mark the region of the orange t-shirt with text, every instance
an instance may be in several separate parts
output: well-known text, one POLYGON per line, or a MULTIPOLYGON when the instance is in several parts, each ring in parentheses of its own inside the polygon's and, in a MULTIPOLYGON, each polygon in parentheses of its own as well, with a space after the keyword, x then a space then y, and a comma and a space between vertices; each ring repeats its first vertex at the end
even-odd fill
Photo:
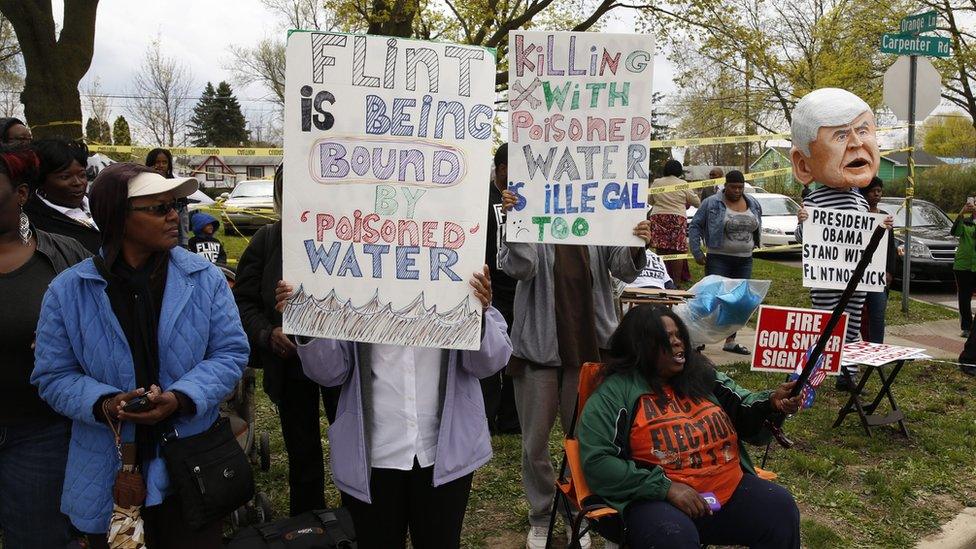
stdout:
POLYGON ((631 458, 643 465, 662 467, 666 476, 672 481, 687 484, 699 492, 713 492, 722 505, 728 501, 741 480, 743 473, 740 463, 737 435, 730 419, 722 408, 705 398, 676 397, 670 387, 665 387, 663 395, 645 394, 640 397, 630 435, 631 458))

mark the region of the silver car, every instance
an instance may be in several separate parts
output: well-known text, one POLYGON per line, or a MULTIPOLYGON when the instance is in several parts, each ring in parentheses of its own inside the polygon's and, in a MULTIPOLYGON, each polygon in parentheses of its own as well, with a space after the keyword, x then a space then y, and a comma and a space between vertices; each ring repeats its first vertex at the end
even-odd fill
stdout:
POLYGON ((278 221, 278 215, 274 212, 273 193, 273 180, 249 180, 238 183, 229 194, 221 195, 224 200, 219 203, 219 207, 223 209, 220 216, 220 220, 226 234, 235 234, 255 231, 262 226, 278 221))

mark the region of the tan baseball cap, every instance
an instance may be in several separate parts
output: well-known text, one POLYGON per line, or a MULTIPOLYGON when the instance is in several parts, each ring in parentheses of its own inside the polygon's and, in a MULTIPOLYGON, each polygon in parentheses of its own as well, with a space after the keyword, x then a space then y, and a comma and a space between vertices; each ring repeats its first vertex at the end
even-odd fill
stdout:
POLYGON ((156 172, 142 172, 128 181, 128 197, 132 198, 159 194, 173 191, 174 198, 185 198, 198 190, 199 185, 198 180, 192 177, 173 178, 169 179, 156 172))

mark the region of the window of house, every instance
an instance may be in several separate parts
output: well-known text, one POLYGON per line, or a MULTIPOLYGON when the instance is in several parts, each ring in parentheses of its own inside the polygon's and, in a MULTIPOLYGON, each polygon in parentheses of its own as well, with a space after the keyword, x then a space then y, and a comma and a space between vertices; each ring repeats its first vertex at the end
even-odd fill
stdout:
POLYGON ((265 175, 264 170, 264 166, 248 166, 247 169, 247 179, 263 179, 265 175))
POLYGON ((206 171, 206 179, 209 181, 224 181, 224 175, 219 171, 219 167, 215 165, 209 165, 205 167, 206 171))

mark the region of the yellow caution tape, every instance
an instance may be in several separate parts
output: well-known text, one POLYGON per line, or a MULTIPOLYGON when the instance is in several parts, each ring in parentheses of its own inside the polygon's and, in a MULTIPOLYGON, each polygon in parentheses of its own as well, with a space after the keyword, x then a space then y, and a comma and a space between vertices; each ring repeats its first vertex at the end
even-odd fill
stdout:
POLYGON ((53 121, 48 123, 40 124, 31 124, 30 127, 35 129, 45 127, 57 126, 68 125, 77 125, 82 126, 82 121, 53 121))
MULTIPOLYGON (((652 140, 648 148, 658 148, 731 144, 755 142, 774 140, 790 140, 792 134, 786 133, 777 133, 775 134, 767 134, 736 136, 707 137, 691 138, 680 138, 665 140, 652 140)), ((890 127, 876 128, 878 132, 895 130, 907 127, 906 125, 899 125, 890 127)))
MULTIPOLYGON (((159 147, 168 149, 174 156, 201 155, 230 156, 283 156, 283 148, 211 147, 159 147)), ((89 151, 101 153, 144 154, 156 147, 132 146, 89 145, 89 151)))
MULTIPOLYGON (((754 249, 752 253, 771 253, 802 249, 802 244, 788 244, 786 245, 781 245, 758 248, 754 249)), ((683 254, 660 255, 659 258, 664 261, 687 259, 694 259, 693 255, 689 253, 683 254)), ((704 253, 707 257, 707 252, 704 253)))
MULTIPOLYGON (((685 190, 696 189, 725 183, 725 177, 717 178, 658 187, 653 187, 648 190, 648 196, 652 195, 681 190, 685 190)), ((749 173, 744 175, 745 180, 748 181, 792 173, 792 168, 788 167, 749 173)))

